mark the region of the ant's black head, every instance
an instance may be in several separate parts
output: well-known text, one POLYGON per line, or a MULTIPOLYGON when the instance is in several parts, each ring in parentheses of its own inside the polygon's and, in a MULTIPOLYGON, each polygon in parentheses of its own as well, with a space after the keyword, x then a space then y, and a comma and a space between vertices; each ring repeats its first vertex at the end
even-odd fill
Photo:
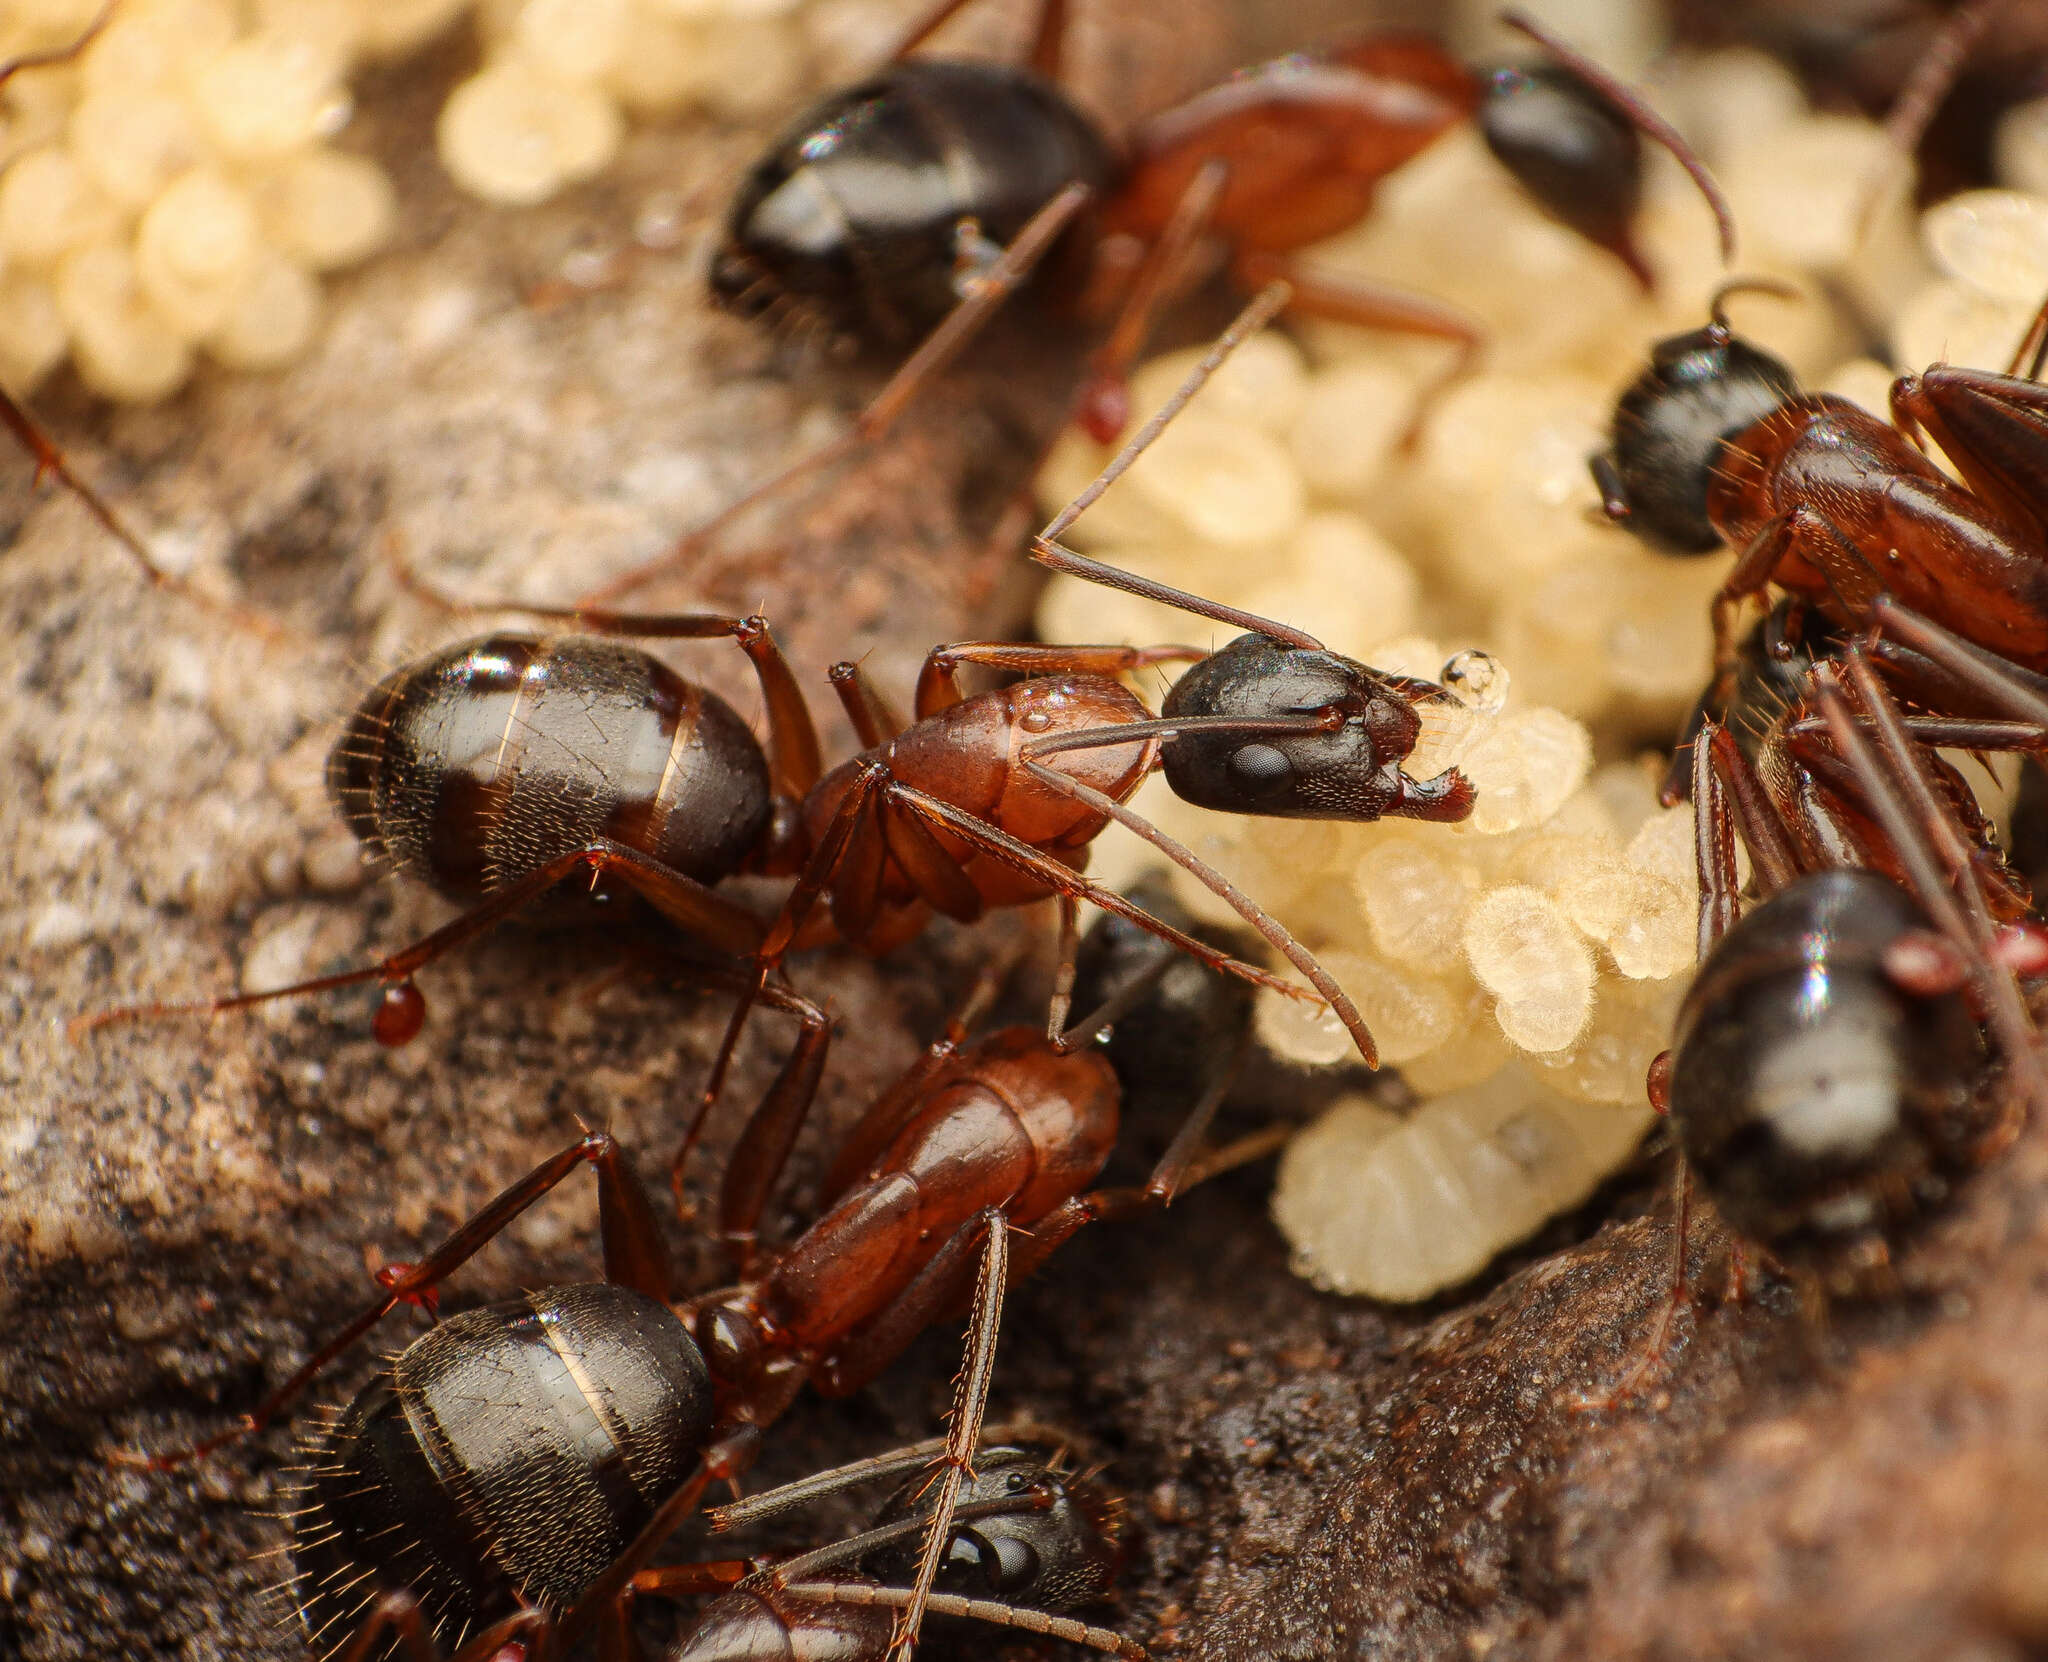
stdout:
POLYGON ((1600 248, 1616 253, 1647 288, 1651 279, 1630 236, 1642 189, 1641 139, 1634 125, 1593 86, 1566 66, 1541 64, 1498 69, 1488 75, 1478 118, 1487 145, 1544 211, 1600 248))
POLYGON ((1704 328, 1660 341, 1652 348, 1652 364, 1619 399, 1613 421, 1611 450, 1591 460, 1608 515, 1655 548, 1674 554, 1704 553, 1719 547, 1722 539, 1707 513, 1708 490, 1723 444, 1799 393, 1793 372, 1777 359, 1736 337, 1719 316, 1704 328))
MULTIPOLYGON (((1045 1464, 1021 1448, 984 1449, 976 1460, 974 1477, 961 1488, 961 1505, 1015 1501, 1015 1507, 956 1526, 939 1578, 940 1589, 1035 1608, 1062 1610, 1093 1603, 1107 1594, 1122 1563, 1120 1506, 1096 1486, 1045 1464)), ((920 1543, 914 1540, 882 1548, 863 1561, 863 1567, 885 1581, 902 1580, 914 1572, 920 1543)), ((890 1502, 877 1521, 886 1523, 918 1513, 915 1484, 890 1502)))
POLYGON ((1199 806, 1266 817, 1370 821, 1386 815, 1402 798, 1401 764, 1419 739, 1421 722, 1408 702, 1364 665, 1334 652, 1289 645, 1260 634, 1245 634, 1192 667, 1172 688, 1161 707, 1163 717, 1242 718, 1244 730, 1183 731, 1162 743, 1162 769, 1176 795, 1199 806))

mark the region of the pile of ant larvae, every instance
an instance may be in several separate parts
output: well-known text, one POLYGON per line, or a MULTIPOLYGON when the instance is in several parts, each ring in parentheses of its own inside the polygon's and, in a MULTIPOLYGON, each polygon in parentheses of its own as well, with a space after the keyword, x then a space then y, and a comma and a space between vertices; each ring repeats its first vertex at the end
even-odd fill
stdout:
MULTIPOLYGON (((1441 296, 1480 320, 1488 336, 1476 371, 1446 384, 1447 347, 1311 321, 1250 340, 1067 539, 1108 561, 1298 627, 1375 666, 1435 679, 1449 654, 1481 648, 1511 676, 1511 689, 1433 712, 1408 771, 1421 779, 1455 763, 1478 790, 1467 824, 1323 825, 1199 813, 1154 787, 1135 804, 1228 874, 1306 941, 1350 994, 1419 1103, 1402 1115, 1363 1095, 1342 1101, 1284 1158, 1274 1207, 1301 1272, 1325 1288, 1394 1300, 1422 1299, 1467 1279, 1547 1218, 1576 1205, 1629 1157, 1651 1119, 1643 1082, 1690 977, 1697 933, 1691 811, 1655 801, 1670 741, 1710 672, 1709 603, 1733 557, 1667 558, 1603 522, 1586 459, 1604 447, 1612 404, 1659 338, 1699 327, 1723 276, 1706 211, 1673 168, 1654 165, 1637 233, 1659 287, 1645 296, 1618 262, 1538 215, 1470 132, 1454 132, 1389 180, 1364 227, 1308 254, 1314 264, 1441 296)), ((2002 369, 2048 285, 2048 194, 1983 190, 1912 216, 1910 179, 1872 122, 1809 112, 1791 72, 1748 50, 1679 58, 1655 93, 1723 178, 1744 237, 1740 271, 1788 284, 1796 297, 1734 296, 1739 328, 1816 386, 1883 409, 1892 370, 1869 356, 1834 294, 1888 324, 1892 363, 1967 362, 2002 369)), ((1043 639, 1220 642, 1209 624, 1056 576, 1037 618, 1043 639)), ((1344 1032, 1310 1008, 1269 996, 1258 1029, 1273 1053, 1310 1068, 1346 1061, 1344 1032)), ((2008 176, 2048 190, 2048 105, 2008 116, 1998 149, 2008 176)), ((1071 499, 1107 453, 1070 433, 1043 475, 1047 505, 1071 499)), ((1132 388, 1138 417, 1160 405, 1193 361, 1180 352, 1142 366, 1132 388)), ((1119 880, 1149 862, 1136 845, 1107 839, 1096 868, 1119 880)), ((1206 890, 1176 879, 1190 908, 1220 917, 1206 890)))
MULTIPOLYGON (((0 385, 23 397, 69 357, 91 390, 118 401, 155 402, 184 385, 200 354, 235 370, 274 370, 298 358, 315 338, 323 311, 320 276, 364 259, 386 243, 399 212, 390 180, 374 161, 334 145, 354 114, 348 75, 364 63, 408 55, 472 10, 468 0, 121 0, 72 59, 18 70, 0 86, 0 385)), ((493 203, 532 204, 603 169, 620 147, 626 118, 703 107, 732 118, 758 118, 789 105, 811 60, 868 61, 888 49, 902 9, 886 0, 849 0, 797 14, 801 0, 527 0, 477 8, 487 64, 454 90, 439 119, 439 154, 458 184, 493 203)), ((40 0, 0 10, 0 62, 61 51, 91 31, 106 0, 40 0)))

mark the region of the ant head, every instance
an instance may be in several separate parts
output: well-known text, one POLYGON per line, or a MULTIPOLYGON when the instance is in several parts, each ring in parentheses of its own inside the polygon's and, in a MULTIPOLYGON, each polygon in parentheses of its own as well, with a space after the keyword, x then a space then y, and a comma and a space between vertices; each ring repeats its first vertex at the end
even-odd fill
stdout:
POLYGON ((1589 241, 1616 254, 1647 289, 1652 278, 1630 235, 1642 190, 1641 139, 1636 127, 1600 91, 1572 69, 1554 63, 1495 69, 1487 76, 1478 121, 1488 147, 1544 211, 1589 241))
POLYGON ((1179 733, 1161 744, 1162 768, 1176 795, 1199 806, 1266 817, 1371 820, 1384 816, 1402 796, 1400 764, 1414 749, 1422 723, 1407 701, 1366 665, 1333 652, 1290 645, 1249 633, 1196 664, 1177 682, 1161 706, 1163 716, 1243 721, 1242 731, 1224 727, 1179 733))
POLYGON ((1722 445, 1799 393, 1796 379, 1788 366, 1733 334, 1718 308, 1708 326, 1655 343, 1650 366, 1620 397, 1613 417, 1611 451, 1593 460, 1609 515, 1654 547, 1673 554, 1703 553, 1719 547, 1722 539, 1707 514, 1708 487, 1721 458, 1722 445))
MULTIPOLYGON (((1019 1448, 983 1449, 959 1498, 963 1506, 1016 1500, 1015 1509, 977 1518, 956 1528, 938 1579, 941 1589, 1035 1608, 1068 1609, 1092 1603, 1108 1594, 1123 1560, 1121 1505, 1097 1486, 1019 1448)), ((884 1547, 864 1561, 863 1567, 885 1580, 898 1579, 914 1570, 917 1541, 884 1547)), ((890 1502, 878 1521, 889 1522, 918 1512, 913 1485, 890 1502)))

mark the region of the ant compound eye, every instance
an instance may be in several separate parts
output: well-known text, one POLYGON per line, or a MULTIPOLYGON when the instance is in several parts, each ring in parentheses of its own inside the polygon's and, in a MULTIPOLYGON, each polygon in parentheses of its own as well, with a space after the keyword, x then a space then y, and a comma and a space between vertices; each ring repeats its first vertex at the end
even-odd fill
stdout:
POLYGON ((1008 1535, 988 1536, 975 1533, 972 1540, 979 1553, 979 1567, 989 1592, 999 1596, 1014 1596, 1034 1588, 1042 1572, 1039 1553, 1024 1540, 1008 1535))
POLYGON ((1250 793, 1269 793, 1287 784, 1293 776, 1293 764, 1285 753, 1273 746, 1255 743, 1238 747, 1231 756, 1230 767, 1234 779, 1250 793))

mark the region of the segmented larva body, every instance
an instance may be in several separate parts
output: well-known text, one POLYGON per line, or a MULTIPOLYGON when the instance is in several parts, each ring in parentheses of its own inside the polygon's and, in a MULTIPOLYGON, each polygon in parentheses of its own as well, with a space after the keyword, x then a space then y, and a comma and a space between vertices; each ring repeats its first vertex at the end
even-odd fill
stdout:
POLYGON ((1361 1097, 1345 1098, 1291 1144, 1282 1161, 1273 1211, 1293 1246, 1295 1270, 1326 1290, 1401 1302, 1423 1299, 1472 1278, 1506 1247, 1525 1238, 1549 1218, 1582 1202, 1633 1148, 1652 1117, 1650 1110, 1579 1103, 1548 1090, 1521 1067, 1510 1066, 1483 1084, 1436 1097, 1405 1117, 1361 1097))

